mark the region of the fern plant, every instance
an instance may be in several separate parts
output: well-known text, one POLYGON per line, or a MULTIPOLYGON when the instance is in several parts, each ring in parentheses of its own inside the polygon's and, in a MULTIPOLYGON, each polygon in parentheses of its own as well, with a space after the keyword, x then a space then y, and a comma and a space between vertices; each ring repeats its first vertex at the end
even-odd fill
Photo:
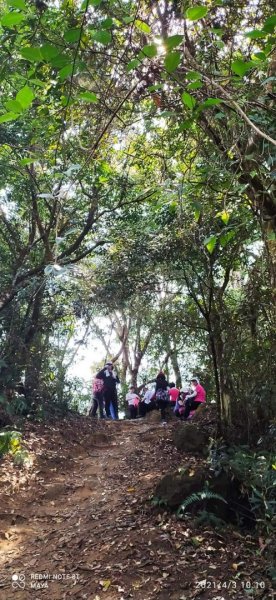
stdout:
POLYGON ((152 506, 157 507, 166 507, 168 506, 167 501, 163 499, 156 496, 155 496, 151 498, 151 502, 152 506))
POLYGON ((194 503, 199 502, 203 502, 201 501, 212 499, 219 500, 227 504, 227 501, 219 494, 213 492, 207 489, 204 489, 204 490, 200 492, 194 493, 189 496, 182 502, 177 511, 177 515, 179 516, 186 511, 187 507, 194 503))
POLYGON ((204 525, 210 525, 213 527, 218 529, 225 528, 227 524, 224 520, 218 517, 213 513, 206 510, 203 510, 199 511, 198 515, 195 520, 195 522, 197 526, 204 525))

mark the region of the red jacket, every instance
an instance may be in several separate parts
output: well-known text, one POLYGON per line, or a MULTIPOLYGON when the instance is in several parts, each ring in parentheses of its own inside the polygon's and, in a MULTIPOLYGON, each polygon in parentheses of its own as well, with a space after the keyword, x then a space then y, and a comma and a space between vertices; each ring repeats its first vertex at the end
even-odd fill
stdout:
POLYGON ((199 384, 197 384, 195 389, 196 393, 196 397, 195 395, 194 400, 196 402, 206 402, 206 392, 203 387, 199 384))

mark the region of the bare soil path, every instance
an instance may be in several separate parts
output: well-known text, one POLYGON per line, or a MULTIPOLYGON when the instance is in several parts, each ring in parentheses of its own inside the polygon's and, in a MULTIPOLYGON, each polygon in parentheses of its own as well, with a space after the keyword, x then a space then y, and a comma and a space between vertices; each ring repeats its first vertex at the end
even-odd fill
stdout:
MULTIPOLYGON (((83 417, 71 418, 47 426, 28 423, 23 436, 33 464, 28 467, 15 467, 9 456, 2 461, 0 479, 0 598, 4 600, 125 600, 129 598, 136 600, 243 600, 247 598, 272 600, 273 592, 265 575, 263 561, 253 536, 234 531, 218 532, 209 527, 197 528, 191 520, 180 521, 173 515, 153 507, 149 499, 156 483, 162 474, 183 464, 183 457, 178 454, 171 441, 171 430, 174 424, 164 427, 139 420, 101 423, 83 417), (246 588, 247 581, 251 586, 251 595, 246 588)), ((189 456, 187 462, 191 469, 196 467, 196 458, 189 456)))

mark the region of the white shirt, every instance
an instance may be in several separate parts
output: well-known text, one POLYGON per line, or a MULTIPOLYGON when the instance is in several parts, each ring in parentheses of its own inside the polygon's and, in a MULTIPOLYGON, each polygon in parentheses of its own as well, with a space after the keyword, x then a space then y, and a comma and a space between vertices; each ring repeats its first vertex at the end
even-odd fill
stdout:
POLYGON ((155 393, 155 389, 151 389, 147 391, 144 396, 144 400, 145 404, 149 404, 151 401, 155 393))
POLYGON ((126 401, 127 401, 129 405, 134 405, 134 406, 138 404, 139 400, 139 398, 136 394, 132 392, 128 392, 126 395, 126 401))

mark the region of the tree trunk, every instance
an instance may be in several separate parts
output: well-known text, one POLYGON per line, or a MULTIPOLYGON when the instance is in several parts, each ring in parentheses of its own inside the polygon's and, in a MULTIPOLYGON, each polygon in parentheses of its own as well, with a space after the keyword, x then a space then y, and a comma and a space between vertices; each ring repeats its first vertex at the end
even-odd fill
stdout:
POLYGON ((122 366, 120 370, 120 381, 122 386, 126 387, 126 378, 128 366, 123 357, 122 362, 122 366))
POLYGON ((137 368, 132 369, 131 374, 131 384, 136 390, 137 388, 137 380, 139 367, 137 368))
POLYGON ((276 228, 274 229, 272 220, 268 220, 263 222, 263 228, 265 236, 265 242, 268 259, 268 264, 270 277, 271 287, 275 299, 276 293, 276 228))
POLYGON ((175 377, 175 381, 176 387, 181 388, 182 386, 182 380, 179 366, 178 361, 177 352, 174 350, 171 355, 171 362, 175 377))
POLYGON ((218 434, 221 435, 222 431, 222 421, 221 400, 221 393, 220 384, 219 369, 217 356, 216 347, 214 336, 210 323, 208 321, 208 331, 212 358, 214 373, 216 395, 218 414, 218 434))
POLYGON ((221 329, 221 323, 219 314, 216 310, 212 315, 209 332, 209 336, 211 344, 211 349, 213 361, 217 395, 218 405, 218 410, 220 422, 222 429, 226 431, 231 424, 231 387, 227 370, 225 354, 225 344, 223 338, 223 333, 221 329))
POLYGON ((30 404, 35 400, 36 400, 39 393, 41 369, 42 363, 42 334, 40 328, 40 320, 44 294, 44 285, 40 285, 34 296, 33 307, 30 323, 24 339, 25 345, 25 363, 26 367, 25 372, 25 387, 27 400, 30 404))

